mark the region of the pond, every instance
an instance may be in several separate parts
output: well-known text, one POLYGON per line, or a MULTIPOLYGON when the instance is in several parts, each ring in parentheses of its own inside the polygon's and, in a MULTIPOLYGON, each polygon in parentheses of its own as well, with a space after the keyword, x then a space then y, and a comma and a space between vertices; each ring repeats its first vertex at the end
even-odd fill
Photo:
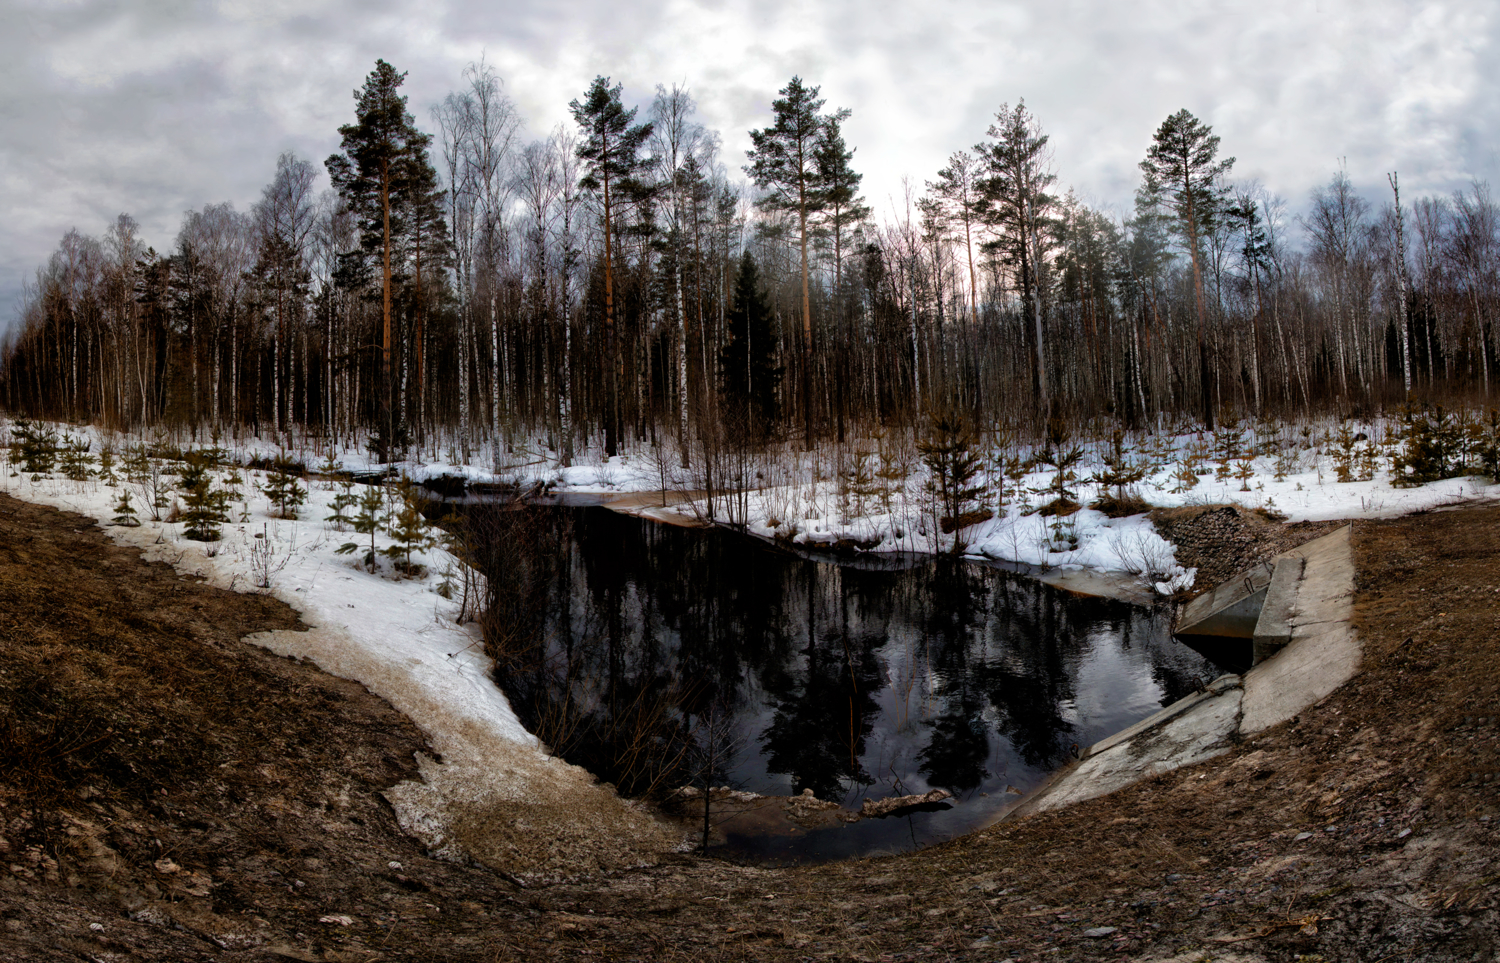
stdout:
POLYGON ((721 833, 723 847, 736 855, 777 862, 815 861, 916 848, 949 839, 989 822, 1068 759, 1070 752, 1126 727, 1220 673, 1205 657, 1171 639, 1168 613, 1065 592, 1024 576, 971 562, 926 557, 818 558, 723 529, 680 529, 599 508, 470 506, 468 514, 491 586, 484 626, 500 683, 523 721, 558 754, 630 794, 664 797, 684 785, 724 785, 764 795, 814 794, 858 811, 861 801, 945 789, 954 794, 947 803, 898 816, 806 829, 721 833))

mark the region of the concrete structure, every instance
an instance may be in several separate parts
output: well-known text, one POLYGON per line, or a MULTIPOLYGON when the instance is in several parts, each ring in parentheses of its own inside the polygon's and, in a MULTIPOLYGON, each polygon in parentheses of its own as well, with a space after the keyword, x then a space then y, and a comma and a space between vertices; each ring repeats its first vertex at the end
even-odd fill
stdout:
POLYGON ((1274 561, 1265 563, 1234 577, 1187 603, 1179 615, 1177 635, 1241 638, 1248 639, 1252 637, 1274 575, 1274 561))
POLYGON ((1044 811, 1100 796, 1145 778, 1211 759, 1248 737, 1287 719, 1322 699, 1352 677, 1359 665, 1360 647, 1351 626, 1354 570, 1348 526, 1277 557, 1272 564, 1237 578, 1238 586, 1211 593, 1218 601, 1184 609, 1212 627, 1245 623, 1250 599, 1259 595, 1264 603, 1256 609, 1249 635, 1262 646, 1264 658, 1242 676, 1226 675, 1130 727, 1089 747, 1076 765, 1060 773, 1002 818, 1044 811))

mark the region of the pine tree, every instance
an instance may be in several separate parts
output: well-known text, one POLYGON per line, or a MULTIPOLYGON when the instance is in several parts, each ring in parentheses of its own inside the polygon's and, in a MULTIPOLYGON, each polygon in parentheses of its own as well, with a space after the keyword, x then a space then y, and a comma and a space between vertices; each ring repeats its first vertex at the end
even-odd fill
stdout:
POLYGON ((981 189, 981 167, 974 155, 959 150, 950 156, 948 165, 938 172, 938 180, 927 185, 939 201, 945 216, 960 223, 963 228, 966 260, 970 283, 970 322, 977 327, 979 323, 978 312, 977 268, 973 250, 973 230, 981 221, 985 208, 985 199, 981 189))
POLYGON ((91 468, 92 459, 89 455, 90 444, 87 440, 66 434, 60 447, 60 465, 63 475, 70 480, 79 482, 87 480, 92 474, 91 468))
MULTIPOLYGON (((356 123, 340 127, 342 153, 331 155, 325 163, 335 188, 358 220, 364 252, 379 257, 382 295, 381 380, 377 395, 384 434, 376 437, 389 440, 395 435, 394 410, 391 401, 395 388, 393 376, 393 259, 402 240, 411 237, 410 218, 402 216, 417 211, 419 222, 434 201, 436 177, 426 152, 432 137, 419 131, 398 90, 407 75, 379 59, 361 91, 356 91, 356 123)), ((441 214, 434 222, 429 216, 423 231, 440 234, 441 214)), ((381 447, 381 462, 388 460, 389 448, 381 447)))
POLYGON ((115 487, 119 480, 114 470, 115 460, 115 452, 113 444, 102 446, 99 456, 100 467, 97 474, 99 479, 110 487, 115 487))
POLYGON ((1101 490, 1092 507, 1112 517, 1144 511, 1149 507, 1137 497, 1131 495, 1129 490, 1146 478, 1150 469, 1146 462, 1135 457, 1125 443, 1125 432, 1117 428, 1112 433, 1109 451, 1101 456, 1101 467, 1094 472, 1088 481, 1099 486, 1101 490))
MULTIPOLYGON (((357 533, 369 535, 370 539, 369 548, 363 558, 370 571, 375 572, 377 559, 376 536, 381 529, 385 518, 384 505, 384 495, 379 486, 367 485, 358 501, 359 511, 353 520, 352 526, 357 533)), ((349 554, 359 550, 360 546, 354 542, 348 542, 343 544, 335 551, 339 554, 349 554)))
POLYGON ((293 464, 284 457, 278 457, 273 463, 265 481, 260 487, 262 492, 275 507, 277 517, 285 519, 294 519, 298 518, 297 509, 306 501, 307 491, 298 482, 293 472, 293 464))
POLYGON ((984 485, 976 483, 984 464, 976 452, 977 440, 967 420, 952 407, 946 407, 931 414, 928 435, 916 445, 930 474, 927 484, 928 491, 936 498, 940 509, 939 525, 943 533, 954 533, 953 554, 961 554, 965 544, 962 531, 965 527, 990 518, 992 513, 979 507, 984 495, 984 485))
POLYGON ((416 484, 409 479, 404 478, 395 488, 400 497, 400 506, 389 518, 387 532, 395 543, 380 551, 394 560, 398 570, 410 575, 420 574, 418 568, 413 565, 411 558, 412 552, 424 550, 433 543, 428 533, 428 524, 421 511, 422 498, 416 484))
POLYGON ((1141 193, 1153 206, 1166 205, 1174 215, 1177 231, 1190 256, 1196 316, 1200 369, 1201 413, 1203 424, 1211 431, 1214 427, 1212 379, 1206 325, 1207 308, 1203 281, 1201 240, 1211 234, 1224 211, 1228 187, 1222 182, 1236 158, 1217 159, 1220 138, 1184 108, 1168 117, 1157 130, 1152 145, 1140 166, 1145 178, 1141 193))
POLYGON ((1047 146, 1049 139, 1022 100, 1013 108, 1003 103, 987 133, 992 140, 975 146, 976 153, 984 160, 987 170, 978 185, 984 197, 984 218, 997 235, 991 244, 1017 272, 1023 309, 1030 322, 1034 358, 1033 387, 1044 417, 1051 414, 1051 389, 1045 360, 1041 274, 1050 242, 1046 231, 1057 199, 1047 190, 1056 180, 1047 146))
POLYGON ((127 447, 123 464, 126 480, 133 483, 141 484, 145 482, 151 470, 151 462, 144 442, 127 447))
POLYGON ((180 472, 178 486, 183 495, 182 519, 185 523, 184 536, 193 540, 206 542, 217 541, 220 537, 219 526, 228 521, 229 499, 228 493, 213 486, 212 464, 216 461, 213 455, 195 451, 187 454, 180 472))
POLYGON ((854 231, 870 216, 872 209, 858 193, 863 175, 854 171, 852 164, 854 150, 847 146, 841 133, 841 122, 851 114, 847 109, 826 118, 816 146, 816 162, 823 202, 822 229, 832 241, 834 274, 833 294, 836 300, 842 296, 842 264, 854 231))
POLYGON ((57 454, 57 435, 54 429, 44 427, 37 423, 24 418, 16 420, 11 431, 19 447, 23 472, 35 476, 51 473, 55 465, 57 454))
POLYGON ((575 152, 586 168, 578 187, 597 195, 600 205, 604 243, 606 401, 605 424, 606 455, 612 457, 617 453, 619 426, 620 383, 623 358, 620 352, 617 318, 613 235, 616 227, 616 210, 635 185, 635 177, 643 162, 639 152, 654 127, 650 123, 632 125, 638 108, 625 109, 620 97, 621 84, 610 85, 607 77, 597 76, 582 100, 573 100, 568 104, 582 135, 575 152))
POLYGON ((325 521, 332 522, 337 530, 342 532, 354 524, 355 518, 346 512, 359 504, 360 499, 353 494, 353 479, 341 479, 339 483, 340 489, 332 501, 331 506, 333 513, 325 518, 325 521))
POLYGON ((111 521, 115 525, 125 527, 139 527, 141 523, 134 508, 131 503, 129 489, 122 489, 114 509, 115 514, 111 521))
MULTIPOLYGON (((757 202, 764 211, 797 213, 800 243, 802 316, 801 363, 802 402, 806 445, 811 448, 814 438, 812 415, 810 354, 813 340, 808 251, 810 220, 827 206, 827 193, 818 161, 818 152, 829 119, 820 114, 824 101, 818 98, 819 87, 805 87, 800 77, 795 75, 773 103, 775 122, 771 127, 749 131, 754 146, 747 154, 751 162, 744 169, 757 186, 767 191, 757 202)), ((850 115, 846 109, 834 113, 833 119, 841 121, 850 115)))

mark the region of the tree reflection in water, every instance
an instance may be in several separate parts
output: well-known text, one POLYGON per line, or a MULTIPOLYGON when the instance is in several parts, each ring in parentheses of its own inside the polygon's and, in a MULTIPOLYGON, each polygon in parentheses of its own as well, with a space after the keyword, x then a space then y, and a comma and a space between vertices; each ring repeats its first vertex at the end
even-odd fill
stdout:
MULTIPOLYGON (((796 794, 805 789, 856 808, 862 799, 948 788, 959 799, 953 810, 919 814, 898 830, 921 844, 979 825, 1008 801, 1007 787, 1029 789, 1064 759, 1072 742, 1088 745, 1186 694, 1215 671, 1202 656, 1171 640, 1165 614, 1070 594, 1021 576, 954 559, 862 557, 845 563, 798 554, 729 531, 676 529, 596 508, 481 508, 469 511, 476 556, 489 582, 484 630, 500 682, 522 720, 560 755, 633 794, 661 793, 686 783, 724 782, 765 794, 796 794)), ((863 823, 833 833, 872 839, 866 849, 893 845, 863 823)))

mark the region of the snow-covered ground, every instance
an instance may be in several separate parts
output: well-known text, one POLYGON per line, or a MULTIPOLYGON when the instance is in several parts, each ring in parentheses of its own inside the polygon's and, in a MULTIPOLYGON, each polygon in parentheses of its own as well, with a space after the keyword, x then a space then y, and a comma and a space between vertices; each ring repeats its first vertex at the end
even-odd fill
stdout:
MULTIPOLYGON (((439 855, 493 855, 518 875, 567 875, 579 862, 565 854, 569 840, 559 838, 557 853, 516 857, 482 814, 513 813, 568 800, 588 818, 553 831, 587 849, 584 836, 617 837, 619 853, 657 848, 662 832, 644 812, 598 787, 590 775, 555 758, 522 725, 492 678, 477 624, 460 620, 462 565, 435 544, 411 553, 413 576, 396 571, 390 558, 378 557, 376 571, 369 571, 363 557, 371 538, 328 521, 339 485, 311 480, 296 519, 281 518, 263 493, 268 473, 236 467, 214 473, 219 487, 237 478, 221 540, 201 543, 184 537, 184 523, 153 519, 143 485, 128 482, 118 456, 113 467, 118 481, 68 480, 59 471, 33 477, 3 447, 8 437, 0 421, 0 492, 95 518, 117 543, 141 548, 147 558, 172 563, 178 571, 226 589, 268 592, 295 607, 310 630, 266 632, 250 640, 284 655, 309 659, 331 674, 361 682, 422 728, 440 761, 419 757, 422 781, 408 781, 386 791, 403 826, 439 855), (133 528, 114 523, 123 492, 128 492, 141 524, 133 528), (357 542, 360 550, 340 555, 339 546, 357 542)), ((90 438, 96 455, 104 438, 76 427, 70 435, 90 438)), ((375 537, 377 550, 396 544, 386 532, 375 537)), ((107 439, 122 451, 132 439, 107 439)), ((254 451, 240 450, 235 456, 246 460, 254 451)))
MULTIPOLYGON (((331 462, 351 471, 376 468, 364 449, 284 448, 263 440, 220 441, 234 466, 216 472, 216 485, 232 490, 230 516, 218 542, 186 539, 182 523, 152 518, 145 486, 125 480, 124 451, 141 440, 81 427, 55 426, 61 435, 87 440, 93 459, 107 447, 115 452, 114 481, 22 472, 18 453, 8 448, 13 426, 0 418, 0 491, 98 519, 112 537, 227 589, 269 591, 297 608, 312 631, 270 633, 256 640, 276 651, 311 659, 329 672, 364 683, 423 728, 444 761, 422 760, 424 783, 406 783, 388 792, 406 828, 438 852, 461 853, 512 844, 458 837, 456 821, 494 824, 493 812, 590 798, 588 824, 552 829, 558 833, 612 833, 620 840, 661 838, 645 816, 601 790, 582 771, 553 759, 520 722, 493 681, 476 625, 460 619, 461 564, 433 544, 412 552, 417 567, 403 574, 384 556, 373 573, 362 559, 370 538, 329 520, 339 485, 313 480, 296 519, 279 518, 263 490, 267 474, 240 466, 286 453, 312 468, 331 462), (142 523, 138 528, 113 524, 124 491, 129 491, 142 523), (361 547, 348 555, 337 550, 350 541, 361 547)), ((879 440, 807 453, 785 448, 742 463, 738 469, 757 486, 741 495, 683 500, 651 513, 732 522, 755 534, 813 547, 847 539, 881 551, 937 552, 951 549, 953 536, 941 534, 925 468, 913 450, 881 449, 879 440)), ((1493 497, 1489 480, 1467 476, 1408 489, 1392 486, 1388 459, 1366 459, 1367 481, 1337 482, 1326 424, 1269 454, 1224 465, 1204 456, 1210 439, 1187 432, 1126 439, 1153 471, 1132 490, 1156 507, 1230 502, 1283 514, 1292 520, 1386 516, 1459 501, 1493 497), (1199 460, 1187 471, 1182 466, 1195 449, 1199 460)), ((1055 495, 1056 470, 1040 464, 1020 470, 1033 452, 1019 447, 988 458, 986 506, 994 516, 963 531, 968 555, 1049 568, 1129 573, 1167 594, 1193 582, 1145 515, 1113 518, 1087 507, 1061 519, 1034 512, 1055 495)), ((415 480, 454 475, 473 481, 545 485, 557 492, 613 494, 702 490, 704 477, 674 453, 643 450, 610 458, 588 451, 566 468, 544 447, 533 443, 464 459, 440 445, 390 468, 415 480)), ((1063 485, 1087 505, 1102 488, 1090 480, 1110 446, 1098 441, 1086 448, 1063 485)), ((377 550, 394 544, 384 530, 376 535, 377 550)), ((179 448, 194 447, 191 438, 173 438, 179 448)), ((399 507, 394 491, 387 491, 387 508, 399 507)), ((1373 438, 1383 437, 1377 425, 1362 427, 1373 438)))

